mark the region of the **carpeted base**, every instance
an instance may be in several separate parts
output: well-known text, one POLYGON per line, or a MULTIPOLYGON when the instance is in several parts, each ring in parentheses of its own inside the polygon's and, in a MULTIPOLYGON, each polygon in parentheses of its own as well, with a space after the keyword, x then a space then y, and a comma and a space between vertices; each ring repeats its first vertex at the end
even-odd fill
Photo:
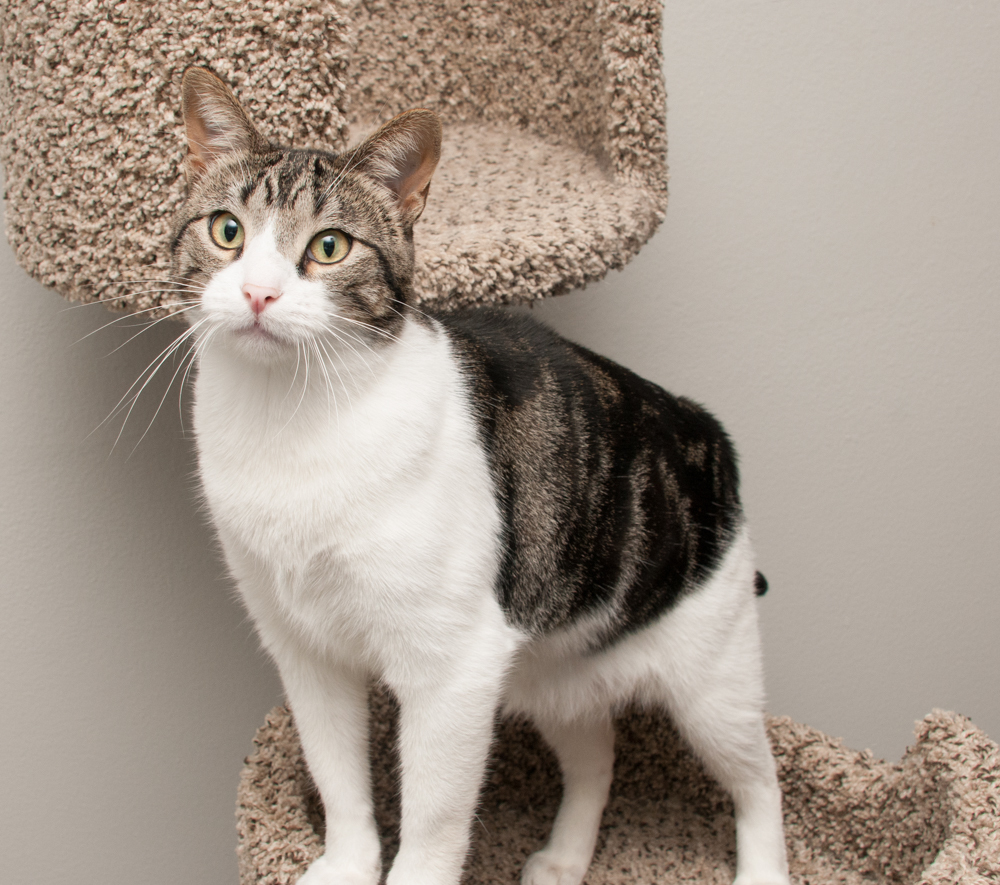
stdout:
MULTIPOLYGON (((841 742, 783 717, 768 720, 784 795, 786 831, 793 881, 802 885, 872 882, 969 885, 1000 881, 1000 748, 964 717, 935 710, 918 725, 916 743, 896 766, 845 748, 841 742)), ((616 774, 593 865, 586 879, 588 885, 678 882, 731 884, 734 873, 734 829, 731 803, 705 775, 663 717, 632 710, 617 721, 616 774)), ((289 711, 280 707, 272 711, 255 739, 257 750, 247 759, 238 790, 238 852, 242 885, 292 885, 311 860, 323 852, 320 802, 312 789, 289 711)), ((528 725, 508 721, 500 726, 474 832, 474 846, 466 878, 467 883, 516 883, 525 858, 544 844, 559 801, 560 781, 555 759, 528 725)), ((397 847, 398 807, 393 751, 394 704, 382 691, 373 693, 373 771, 387 867, 397 847)))

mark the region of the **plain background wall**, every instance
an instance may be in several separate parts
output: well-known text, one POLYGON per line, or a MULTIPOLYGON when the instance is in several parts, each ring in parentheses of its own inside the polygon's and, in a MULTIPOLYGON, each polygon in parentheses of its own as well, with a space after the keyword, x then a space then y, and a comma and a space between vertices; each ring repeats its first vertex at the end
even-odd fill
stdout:
MULTIPOLYGON (((1000 493, 1000 5, 993 2, 830 2, 670 0, 664 13, 672 191, 667 222, 632 265, 601 284, 536 309, 556 327, 663 384, 708 404, 728 426, 742 454, 745 501, 771 591, 761 602, 771 708, 891 758, 899 758, 916 720, 935 706, 957 709, 999 737, 1000 493)), ((137 448, 159 397, 145 396, 116 447, 117 421, 93 431, 133 380, 179 330, 165 323, 107 357, 131 332, 117 326, 75 342, 111 319, 99 306, 73 309, 26 277, 0 243, 0 693, 0 882, 97 885, 236 882, 232 812, 238 768, 267 709, 280 699, 280 686, 232 595, 196 498, 191 447, 172 396, 137 448)))

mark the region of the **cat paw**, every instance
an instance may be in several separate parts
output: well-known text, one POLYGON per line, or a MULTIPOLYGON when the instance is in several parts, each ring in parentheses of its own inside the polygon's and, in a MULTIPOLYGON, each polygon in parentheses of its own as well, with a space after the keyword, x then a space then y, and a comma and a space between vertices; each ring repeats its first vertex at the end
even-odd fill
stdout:
POLYGON ((531 855, 526 862, 521 875, 521 885, 580 885, 589 867, 589 860, 585 863, 555 856, 544 849, 531 855))
POLYGON ((790 879, 786 873, 781 872, 770 874, 738 875, 732 885, 790 885, 790 879))
POLYGON ((296 885, 375 885, 379 882, 381 870, 361 870, 357 864, 339 862, 334 858, 323 855, 314 861, 303 875, 297 880, 296 885))

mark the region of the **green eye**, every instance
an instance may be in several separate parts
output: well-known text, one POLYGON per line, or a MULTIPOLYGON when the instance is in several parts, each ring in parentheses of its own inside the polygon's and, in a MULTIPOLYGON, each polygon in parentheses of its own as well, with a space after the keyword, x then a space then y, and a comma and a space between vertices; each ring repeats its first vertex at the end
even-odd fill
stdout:
POLYGON ((244 230, 239 221, 230 213, 221 213, 210 218, 209 230, 213 241, 222 248, 231 250, 239 248, 244 243, 244 230))
POLYGON ((334 264, 344 259, 350 251, 352 242, 349 236, 342 231, 330 229, 317 234, 310 243, 307 251, 310 257, 322 264, 334 264))

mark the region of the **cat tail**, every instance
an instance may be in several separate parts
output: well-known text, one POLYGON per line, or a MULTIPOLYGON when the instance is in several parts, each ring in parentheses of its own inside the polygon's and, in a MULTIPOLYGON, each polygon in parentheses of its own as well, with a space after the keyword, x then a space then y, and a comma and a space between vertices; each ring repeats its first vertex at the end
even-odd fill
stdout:
POLYGON ((764 595, 767 591, 769 587, 768 581, 760 571, 756 571, 754 579, 755 595, 759 597, 764 595))

